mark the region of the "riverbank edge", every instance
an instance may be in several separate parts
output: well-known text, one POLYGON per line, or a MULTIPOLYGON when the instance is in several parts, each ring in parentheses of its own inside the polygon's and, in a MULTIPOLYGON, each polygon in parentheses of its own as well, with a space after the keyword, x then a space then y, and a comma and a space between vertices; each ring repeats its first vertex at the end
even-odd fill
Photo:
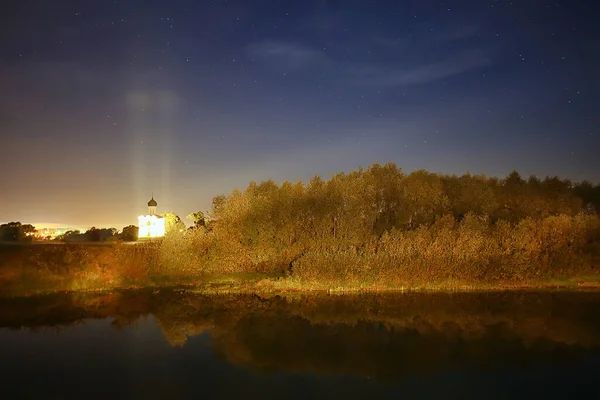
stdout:
POLYGON ((138 285, 120 285, 102 288, 87 288, 67 290, 44 290, 5 294, 0 293, 0 299, 22 298, 58 294, 70 294, 103 293, 115 291, 172 290, 207 295, 241 294, 250 295, 271 296, 296 294, 300 295, 331 294, 406 293, 424 293, 445 292, 458 293, 481 292, 524 291, 559 290, 576 291, 600 291, 600 276, 573 277, 563 280, 551 280, 543 281, 480 283, 476 284, 461 282, 453 282, 407 286, 402 286, 348 285, 306 284, 289 278, 275 279, 263 279, 256 281, 226 281, 173 283, 138 285))

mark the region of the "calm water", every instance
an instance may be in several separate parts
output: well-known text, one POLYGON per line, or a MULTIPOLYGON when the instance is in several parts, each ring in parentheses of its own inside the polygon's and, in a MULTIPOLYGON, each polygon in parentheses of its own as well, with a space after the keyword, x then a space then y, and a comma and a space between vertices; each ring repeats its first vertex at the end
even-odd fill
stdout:
POLYGON ((188 293, 164 292, 125 292, 89 295, 59 295, 26 299, 0 300, 0 398, 301 398, 600 398, 600 293, 530 292, 478 294, 408 294, 352 296, 273 297, 243 296, 202 296, 188 293))

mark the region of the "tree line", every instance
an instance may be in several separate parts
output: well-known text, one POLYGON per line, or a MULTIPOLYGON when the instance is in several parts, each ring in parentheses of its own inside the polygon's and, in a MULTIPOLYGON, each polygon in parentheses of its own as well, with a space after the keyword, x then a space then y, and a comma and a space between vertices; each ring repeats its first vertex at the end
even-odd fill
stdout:
MULTIPOLYGON (((576 183, 555 177, 526 179, 514 172, 504 179, 468 174, 460 176, 436 174, 421 170, 407 174, 392 163, 333 175, 329 181, 316 176, 307 182, 251 182, 245 189, 214 197, 208 216, 200 211, 189 215, 194 224, 189 230, 175 213, 165 213, 167 233, 162 240, 138 246, 116 246, 108 266, 98 273, 107 275, 106 282, 146 283, 150 280, 190 281, 204 277, 241 273, 259 273, 285 279, 286 284, 323 288, 339 286, 418 287, 437 284, 540 280, 591 275, 600 276, 600 185, 587 182, 576 183)), ((119 235, 114 229, 91 229, 84 233, 71 233, 60 239, 67 241, 82 237, 88 240, 136 240, 137 226, 127 226, 119 235)), ((76 265, 86 277, 91 267, 83 262, 76 265)))
POLYGON ((0 240, 13 242, 20 241, 27 241, 32 239, 31 236, 36 230, 34 226, 30 224, 23 224, 20 222, 11 222, 0 225, 0 240))
MULTIPOLYGON (((577 268, 591 268, 594 252, 597 247, 600 204, 600 186, 586 182, 576 183, 555 177, 523 179, 516 171, 504 179, 467 174, 461 176, 436 174, 421 170, 406 174, 393 163, 334 175, 329 181, 316 176, 307 183, 282 182, 281 186, 270 180, 259 183, 251 182, 245 190, 234 190, 230 195, 214 197, 209 223, 199 227, 200 234, 188 235, 187 247, 179 245, 179 261, 185 252, 187 262, 172 263, 184 268, 210 273, 229 272, 280 272, 299 279, 312 280, 371 282, 393 279, 397 282, 424 281, 447 279, 522 279, 554 275, 577 268)), ((175 239, 167 237, 163 246, 167 246, 175 239)))
MULTIPOLYGON (((93 242, 128 241, 137 241, 139 228, 134 225, 130 225, 123 228, 120 232, 115 228, 102 228, 92 227, 85 231, 75 230, 68 230, 54 238, 54 240, 71 243, 84 242, 93 242)), ((0 240, 14 242, 27 242, 32 241, 34 236, 39 231, 32 225, 19 222, 12 222, 0 225, 0 240)), ((179 231, 186 229, 185 225, 179 216, 173 212, 170 211, 159 215, 166 219, 166 232, 179 231)), ((204 226, 204 217, 202 212, 191 213, 189 218, 193 220, 196 226, 204 226)))

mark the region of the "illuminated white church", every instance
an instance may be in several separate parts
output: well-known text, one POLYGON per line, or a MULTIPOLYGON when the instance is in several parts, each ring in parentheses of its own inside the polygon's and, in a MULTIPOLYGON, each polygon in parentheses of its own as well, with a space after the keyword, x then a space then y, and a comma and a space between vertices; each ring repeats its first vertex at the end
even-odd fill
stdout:
POLYGON ((165 234, 165 218, 162 217, 156 214, 157 203, 152 196, 151 200, 148 203, 148 215, 143 215, 138 217, 138 228, 139 226, 138 238, 150 238, 163 237, 165 234))

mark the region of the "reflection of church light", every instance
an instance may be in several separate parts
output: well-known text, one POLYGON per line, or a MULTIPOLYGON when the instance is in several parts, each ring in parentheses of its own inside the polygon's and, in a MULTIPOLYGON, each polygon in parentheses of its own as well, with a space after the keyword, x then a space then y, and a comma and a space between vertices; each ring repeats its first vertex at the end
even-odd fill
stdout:
POLYGON ((141 238, 150 238, 161 237, 165 235, 165 220, 163 217, 156 215, 156 211, 157 203, 153 198, 148 202, 148 215, 143 215, 138 217, 138 228, 139 226, 138 237, 141 238))

